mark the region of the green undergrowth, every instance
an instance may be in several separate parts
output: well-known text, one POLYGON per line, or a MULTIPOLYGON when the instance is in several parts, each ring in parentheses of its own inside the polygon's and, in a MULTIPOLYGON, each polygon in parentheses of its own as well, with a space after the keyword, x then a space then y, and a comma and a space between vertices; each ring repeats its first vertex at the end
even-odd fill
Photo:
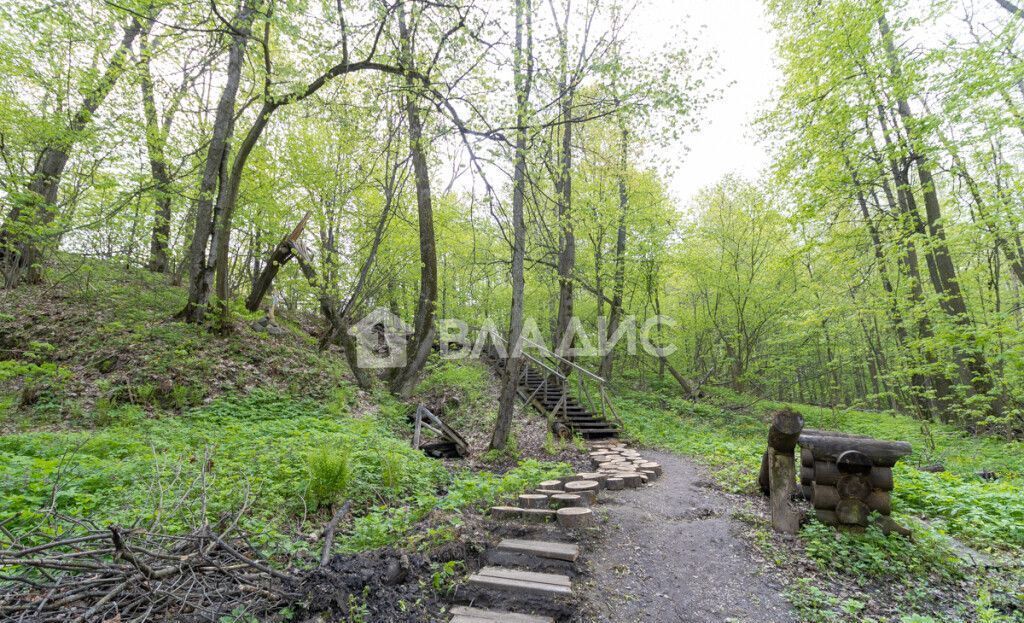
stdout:
MULTIPOLYGON (((813 521, 802 529, 803 552, 823 577, 842 577, 845 583, 865 590, 878 585, 900 586, 899 595, 891 597, 904 609, 908 621, 1020 621, 1020 611, 1012 613, 1024 600, 1020 568, 985 574, 965 564, 964 557, 976 553, 1012 564, 1024 555, 1024 444, 986 437, 972 437, 948 426, 921 423, 903 415, 791 405, 805 415, 805 426, 910 441, 915 451, 895 468, 894 518, 914 530, 914 540, 884 535, 872 528, 861 534, 841 532, 813 521), (970 586, 971 602, 938 616, 928 594, 952 586, 970 586), (940 473, 922 472, 916 467, 939 463, 947 469, 940 473), (996 481, 983 480, 976 473, 983 470, 997 472, 996 481)), ((769 412, 784 405, 718 392, 710 399, 696 403, 681 399, 673 386, 658 386, 640 391, 617 387, 615 403, 630 438, 643 445, 686 454, 707 465, 718 485, 729 492, 755 494, 756 480, 765 443, 769 412)), ((828 604, 816 603, 807 590, 796 590, 793 601, 805 621, 902 621, 901 617, 877 619, 860 612, 855 598, 851 603, 822 593, 828 604)), ((768 532, 759 526, 762 548, 773 549, 768 532)), ((777 552, 777 563, 786 565, 786 555, 777 552)))
POLYGON ((442 463, 417 452, 395 434, 386 414, 352 415, 344 405, 351 388, 343 386, 334 400, 322 403, 259 389, 246 396, 227 396, 177 416, 149 418, 136 405, 119 406, 108 425, 95 430, 57 433, 33 432, 0 436, 0 523, 13 532, 24 532, 44 523, 44 514, 56 513, 89 520, 99 525, 157 522, 165 531, 184 531, 202 524, 204 507, 210 522, 246 507, 243 523, 271 552, 282 553, 308 546, 292 538, 296 529, 306 534, 321 527, 341 500, 352 500, 355 521, 336 546, 349 551, 402 543, 415 535, 413 525, 439 510, 442 524, 426 538, 443 540, 458 523, 461 510, 486 505, 568 469, 563 465, 528 462, 502 476, 485 473, 449 473, 442 463))
POLYGON ((150 412, 190 410, 216 397, 265 388, 316 399, 326 398, 346 373, 343 359, 333 352, 317 350, 316 339, 291 323, 285 310, 278 314, 278 323, 288 331, 277 337, 254 329, 249 323, 263 313, 250 314, 239 306, 232 309, 232 331, 212 334, 209 327, 179 322, 173 318, 185 303, 185 289, 169 284, 165 276, 70 256, 67 277, 42 286, 26 286, 5 292, 0 299, 0 429, 9 430, 88 428, 105 425, 120 406, 132 404, 150 412))

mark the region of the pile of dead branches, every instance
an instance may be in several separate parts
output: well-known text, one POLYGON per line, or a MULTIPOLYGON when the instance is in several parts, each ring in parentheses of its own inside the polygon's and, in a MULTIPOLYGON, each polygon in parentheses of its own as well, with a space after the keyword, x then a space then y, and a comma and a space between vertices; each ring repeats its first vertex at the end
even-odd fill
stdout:
POLYGON ((35 545, 26 544, 43 542, 39 534, 23 536, 0 551, 0 620, 33 622, 68 621, 220 621, 223 617, 262 616, 299 597, 300 578, 270 567, 233 522, 227 526, 204 527, 184 535, 160 534, 146 529, 112 526, 101 529, 81 523, 54 540, 35 545))

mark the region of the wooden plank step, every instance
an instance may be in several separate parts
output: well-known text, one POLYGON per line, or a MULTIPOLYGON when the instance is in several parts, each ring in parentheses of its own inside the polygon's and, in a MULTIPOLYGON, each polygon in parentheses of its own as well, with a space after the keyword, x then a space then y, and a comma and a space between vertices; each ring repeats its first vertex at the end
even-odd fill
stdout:
POLYGON ((566 576, 561 575, 526 571, 489 566, 483 568, 468 579, 469 583, 478 586, 512 592, 548 596, 570 595, 572 591, 570 579, 566 576))
POLYGON ((545 558, 574 562, 579 556, 579 547, 574 544, 531 540, 509 539, 503 539, 496 548, 503 551, 531 554, 545 558))
POLYGON ((493 611, 463 606, 452 607, 451 612, 454 616, 449 623, 554 623, 554 619, 550 617, 528 615, 504 611, 493 611))

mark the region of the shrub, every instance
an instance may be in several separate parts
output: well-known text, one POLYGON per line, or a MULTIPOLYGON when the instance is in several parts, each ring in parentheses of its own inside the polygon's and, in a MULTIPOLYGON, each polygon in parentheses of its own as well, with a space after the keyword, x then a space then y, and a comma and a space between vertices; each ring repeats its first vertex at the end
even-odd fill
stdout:
POLYGON ((338 502, 349 487, 351 479, 351 452, 349 448, 343 445, 336 447, 323 446, 313 450, 307 455, 307 466, 309 473, 309 484, 307 490, 307 498, 310 505, 314 510, 338 502))

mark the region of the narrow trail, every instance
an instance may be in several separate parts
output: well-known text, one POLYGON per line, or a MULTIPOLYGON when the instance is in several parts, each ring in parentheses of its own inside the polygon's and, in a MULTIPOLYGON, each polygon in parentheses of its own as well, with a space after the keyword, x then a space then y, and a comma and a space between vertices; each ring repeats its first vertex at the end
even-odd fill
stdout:
POLYGON ((685 458, 662 452, 644 451, 644 455, 661 464, 665 475, 651 487, 622 491, 602 499, 601 514, 607 513, 607 522, 601 522, 606 534, 588 555, 587 583, 581 589, 585 609, 579 620, 596 623, 790 623, 798 620, 776 584, 760 572, 760 565, 752 559, 750 548, 739 534, 743 525, 730 514, 740 507, 738 500, 700 484, 707 479, 700 467, 685 458))

